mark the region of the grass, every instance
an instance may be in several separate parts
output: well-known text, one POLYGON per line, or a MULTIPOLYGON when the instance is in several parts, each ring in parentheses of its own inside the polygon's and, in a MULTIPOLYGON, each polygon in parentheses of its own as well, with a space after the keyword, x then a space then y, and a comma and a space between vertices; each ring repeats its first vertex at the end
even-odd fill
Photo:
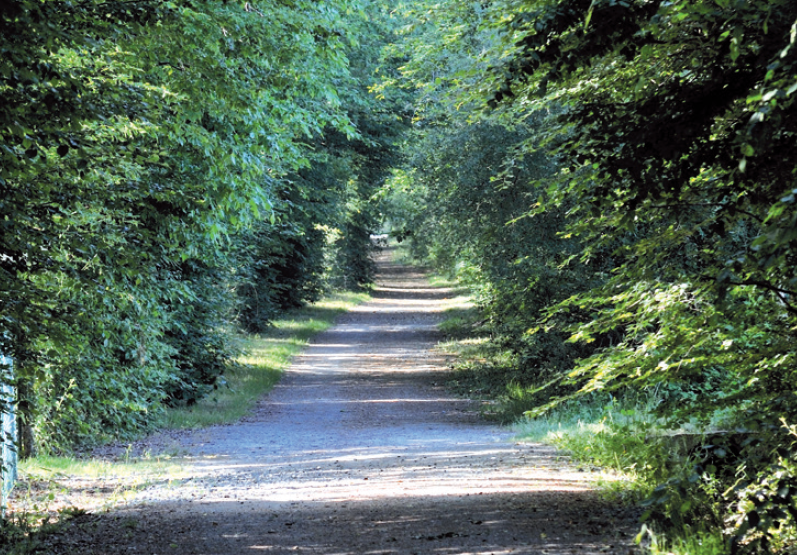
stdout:
MULTIPOLYGON (((524 417, 513 426, 523 440, 555 445, 571 454, 574 459, 582 463, 608 468, 620 473, 623 492, 617 492, 629 497, 638 498, 646 495, 666 477, 662 474, 668 466, 666 449, 659 443, 648 440, 648 434, 657 425, 648 406, 638 405, 633 408, 610 399, 608 403, 602 396, 591 399, 573 401, 540 417, 524 417)), ((611 490, 616 490, 616 484, 612 484, 611 490)))
POLYGON ((157 457, 144 456, 134 459, 124 458, 118 461, 91 458, 87 459, 61 456, 39 456, 21 461, 19 465, 19 478, 9 505, 4 526, 0 533, 0 546, 4 543, 12 544, 16 553, 26 553, 34 547, 36 538, 51 530, 57 529, 57 524, 72 515, 111 508, 134 497, 139 491, 155 483, 178 485, 184 474, 182 466, 167 456, 157 457))
POLYGON ((274 322, 272 328, 265 333, 245 338, 244 350, 247 354, 239 359, 239 364, 226 375, 226 383, 214 393, 193 406, 168 409, 162 426, 172 429, 198 428, 213 425, 235 422, 248 413, 262 396, 273 388, 290 362, 307 344, 312 337, 330 327, 338 316, 369 298, 368 293, 339 292, 331 295, 311 305, 289 312, 274 322))
POLYGON ((179 466, 174 463, 169 456, 151 457, 147 455, 135 459, 126 457, 118 461, 112 461, 94 458, 88 459, 80 459, 72 457, 54 456, 40 456, 20 461, 19 470, 25 477, 41 481, 56 481, 65 477, 79 477, 89 479, 102 479, 106 478, 128 480, 139 483, 149 477, 179 470, 179 466))
POLYGON ((596 484, 605 496, 625 502, 639 503, 660 515, 667 514, 666 523, 653 517, 650 524, 664 527, 666 534, 655 532, 644 525, 637 539, 650 555, 728 555, 729 544, 715 524, 719 509, 714 498, 706 493, 711 486, 708 482, 699 489, 682 490, 682 480, 692 473, 694 460, 679 450, 654 413, 655 396, 616 400, 600 394, 590 398, 570 401, 542 416, 522 419, 514 427, 522 440, 552 444, 568 452, 575 461, 613 470, 615 478, 601 480, 596 484))
MULTIPOLYGON (((186 476, 183 467, 177 463, 173 453, 155 457, 147 455, 132 457, 129 452, 118 460, 54 456, 38 456, 20 462, 19 477, 4 525, 0 529, 0 551, 23 554, 33 552, 39 538, 57 529, 58 523, 72 515, 111 508, 132 498, 141 490, 153 484, 165 484, 177 487, 186 476)), ((279 319, 267 333, 244 338, 246 354, 225 377, 227 383, 212 396, 189 408, 169 409, 160 425, 169 429, 183 429, 235 422, 251 410, 260 397, 272 389, 294 356, 299 353, 312 337, 330 327, 339 315, 369 298, 367 293, 342 292, 333 294, 312 305, 289 312, 279 319)))
POLYGON ((464 288, 453 278, 438 274, 433 274, 429 276, 429 282, 432 287, 447 288, 452 288, 456 290, 464 296, 467 296, 467 290, 464 288))
POLYGON ((727 540, 717 531, 711 532, 701 531, 684 537, 666 538, 662 535, 655 534, 644 528, 638 537, 639 541, 649 540, 648 548, 650 555, 728 555, 730 551, 727 540))

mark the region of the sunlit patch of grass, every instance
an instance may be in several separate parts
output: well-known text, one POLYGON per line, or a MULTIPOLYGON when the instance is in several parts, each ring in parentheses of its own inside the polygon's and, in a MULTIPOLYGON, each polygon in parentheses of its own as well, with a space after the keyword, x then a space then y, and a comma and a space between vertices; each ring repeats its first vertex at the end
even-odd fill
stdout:
POLYGON ((728 555, 731 551, 728 542, 719 531, 698 531, 672 538, 667 538, 663 535, 653 533, 644 527, 637 539, 646 546, 650 555, 728 555))
POLYGON ((603 407, 596 404, 585 403, 581 404, 572 403, 570 407, 554 410, 535 418, 527 417, 520 420, 514 425, 514 430, 525 440, 540 443, 558 444, 565 436, 586 433, 593 433, 603 428, 605 424, 603 420, 603 407))
POLYGON ((224 377, 226 383, 204 399, 192 406, 167 409, 163 424, 167 428, 175 429, 194 428, 234 422, 246 415, 263 395, 272 389, 279 379, 283 370, 289 365, 293 357, 301 351, 312 337, 330 327, 340 314, 369 299, 368 293, 339 292, 331 295, 311 305, 290 312, 279 318, 267 332, 245 338, 244 343, 245 355, 239 358, 238 365, 230 369, 224 377))
POLYGON ((611 480, 601 486, 609 496, 636 500, 647 497, 657 485, 667 478, 672 458, 665 443, 650 440, 650 435, 660 424, 654 416, 651 401, 638 400, 631 403, 616 400, 598 393, 595 397, 571 401, 541 416, 521 418, 513 427, 524 440, 555 445, 567 452, 578 462, 609 469, 617 473, 619 480, 611 480))
POLYGON ((140 491, 154 484, 178 484, 184 476, 183 467, 168 456, 151 457, 146 455, 135 459, 124 458, 118 461, 93 458, 84 459, 60 456, 39 456, 20 461, 18 480, 8 506, 6 518, 13 525, 15 533, 24 535, 45 525, 61 520, 66 513, 102 510, 115 506, 132 498, 140 491))
POLYGON ((433 274, 428 277, 429 282, 433 287, 446 288, 453 288, 464 292, 464 288, 462 288, 455 278, 451 278, 443 275, 437 274, 433 274))
POLYGON ((454 296, 447 299, 443 314, 444 319, 438 324, 438 328, 447 338, 438 344, 437 348, 445 354, 468 359, 479 358, 482 350, 486 347, 488 340, 486 331, 480 326, 484 323, 479 321, 480 315, 478 309, 472 302, 472 298, 461 289, 457 289, 454 296))
POLYGON ((457 356, 468 357, 477 357, 479 353, 483 350, 484 345, 489 341, 489 337, 473 337, 464 339, 450 339, 439 343, 438 347, 443 353, 457 356))
POLYGON ((472 302, 470 297, 460 290, 456 290, 452 296, 446 299, 443 314, 444 320, 438 324, 438 329, 446 335, 448 340, 457 339, 467 339, 481 336, 479 328, 480 323, 478 309, 472 302))
POLYGON ((113 461, 95 458, 83 459, 71 457, 53 456, 40 456, 20 461, 19 470, 22 479, 28 478, 48 481, 57 480, 66 476, 90 479, 98 478, 119 479, 125 479, 129 478, 139 480, 148 476, 178 471, 180 466, 175 463, 170 456, 161 455, 156 457, 145 455, 134 459, 126 457, 119 461, 113 461))
POLYGON ((592 404, 584 404, 574 411, 573 408, 552 412, 542 417, 522 419, 515 423, 514 429, 523 441, 553 445, 568 453, 576 463, 610 470, 610 474, 604 474, 595 484, 605 497, 621 500, 637 501, 649 493, 650 485, 640 480, 633 463, 617 453, 631 454, 627 451, 627 440, 634 442, 638 439, 644 443, 644 438, 623 438, 616 434, 611 425, 606 419, 602 408, 592 404))

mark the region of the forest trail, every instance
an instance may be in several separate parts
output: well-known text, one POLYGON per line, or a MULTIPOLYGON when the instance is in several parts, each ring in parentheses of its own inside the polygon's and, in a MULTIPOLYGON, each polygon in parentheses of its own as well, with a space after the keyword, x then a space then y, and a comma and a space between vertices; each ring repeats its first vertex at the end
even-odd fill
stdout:
POLYGON ((181 555, 296 553, 332 555, 387 554, 566 554, 631 553, 637 525, 631 512, 602 501, 592 489, 590 472, 580 472, 548 446, 515 443, 507 431, 482 421, 473 402, 451 396, 444 389, 446 362, 432 350, 441 337, 436 329, 451 290, 431 288, 421 271, 392 263, 383 254, 373 299, 340 318, 334 327, 317 337, 286 373, 280 384, 244 422, 180 435, 189 477, 174 485, 160 484, 147 489, 136 504, 110 512, 76 517, 65 532, 49 539, 47 553, 181 555))

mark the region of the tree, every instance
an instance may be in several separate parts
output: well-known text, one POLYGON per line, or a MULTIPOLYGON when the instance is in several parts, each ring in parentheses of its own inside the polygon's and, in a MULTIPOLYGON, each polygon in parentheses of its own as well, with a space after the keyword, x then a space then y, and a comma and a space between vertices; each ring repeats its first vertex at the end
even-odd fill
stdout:
POLYGON ((308 165, 310 151, 305 142, 328 125, 351 134, 353 130, 338 100, 334 82, 346 75, 344 3, 198 2, 44 2, 17 0, 2 6, 1 118, 0 223, 0 350, 15 355, 26 451, 33 450, 33 425, 39 425, 39 442, 55 450, 102 435, 131 433, 151 425, 162 401, 191 403, 213 386, 234 353, 228 341, 241 259, 240 231, 268 216, 284 177, 308 165))
MULTIPOLYGON (((562 351, 543 340, 548 334, 570 335, 570 363, 557 364, 557 373, 583 396, 602 391, 626 396, 643 390, 667 391, 658 407, 665 425, 676 428, 685 421, 706 428, 718 413, 734 415, 728 425, 747 434, 744 448, 678 483, 683 492, 712 480, 740 479, 720 500, 728 515, 739 509, 734 544, 751 550, 773 546, 773 530, 794 527, 794 423, 797 419, 795 397, 795 269, 794 122, 796 8, 793 2, 600 0, 514 0, 479 5, 455 3, 413 6, 404 74, 421 92, 418 109, 425 139, 423 161, 409 176, 424 183, 424 213, 416 222, 443 224, 439 232, 451 262, 470 268, 496 321, 513 328, 528 355, 517 363, 533 374, 539 359, 562 351), (536 155, 548 159, 552 171, 537 175, 514 169, 536 155), (490 141, 487 123, 503 126, 507 130, 490 141), (569 288, 560 281, 582 275, 592 278, 569 288)), ((663 485, 659 499, 671 516, 680 511, 674 484, 663 485)))
POLYGON ((719 375, 721 384, 713 399, 687 396, 661 407, 674 426, 688 418, 706 425, 718 409, 745 407, 734 412, 736 428, 754 433, 755 438, 737 459, 725 461, 741 475, 736 492, 748 487, 746 500, 759 495, 768 501, 742 502, 735 545, 768 550, 773 527, 794 523, 792 486, 794 468, 780 473, 784 458, 793 457, 795 445, 790 431, 797 416, 794 394, 795 266, 794 156, 784 155, 794 142, 795 5, 790 2, 572 1, 501 4, 490 26, 501 31, 511 55, 493 66, 481 90, 491 105, 517 117, 554 102, 562 111, 545 132, 561 156, 562 170, 533 213, 567 205, 578 220, 568 231, 586 241, 585 260, 614 242, 618 266, 607 283, 551 309, 550 314, 575 309, 592 311, 594 322, 573 327, 575 341, 591 341, 599 334, 621 331, 623 340, 578 363, 571 376, 585 380, 582 391, 645 387, 665 383, 691 387, 719 375), (781 497, 765 494, 771 475, 780 475, 781 497))

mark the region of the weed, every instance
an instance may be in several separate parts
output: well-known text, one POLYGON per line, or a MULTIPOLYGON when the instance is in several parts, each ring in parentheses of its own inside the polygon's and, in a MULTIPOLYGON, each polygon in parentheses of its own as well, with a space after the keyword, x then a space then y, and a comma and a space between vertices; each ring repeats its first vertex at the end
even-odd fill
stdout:
POLYGON ((72 508, 60 510, 55 516, 42 521, 37 514, 32 515, 25 512, 15 514, 5 519, 0 520, 0 552, 9 555, 27 555, 33 553, 40 552, 42 541, 47 536, 60 531, 68 520, 85 513, 81 510, 72 508))
POLYGON ((651 555, 727 555, 731 552, 728 542, 719 531, 694 530, 677 537, 669 538, 651 531, 647 526, 643 526, 642 530, 637 537, 637 542, 645 545, 651 555))

